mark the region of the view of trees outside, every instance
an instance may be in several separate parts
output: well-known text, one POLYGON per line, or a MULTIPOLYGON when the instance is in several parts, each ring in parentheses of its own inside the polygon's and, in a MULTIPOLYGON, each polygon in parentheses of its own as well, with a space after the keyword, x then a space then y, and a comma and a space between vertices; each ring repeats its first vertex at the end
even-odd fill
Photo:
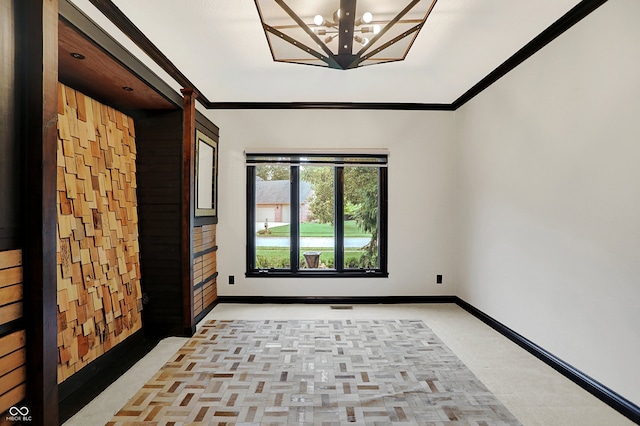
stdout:
MULTIPOLYGON (((300 166, 300 253, 300 269, 313 268, 332 269, 336 266, 334 260, 335 234, 335 183, 334 166, 300 166)), ((378 268, 378 189, 379 181, 377 167, 344 167, 344 268, 378 268)), ((283 199, 279 191, 288 188, 289 174, 289 166, 266 165, 256 167, 256 217, 259 222, 265 216, 266 222, 257 224, 256 245, 256 267, 260 269, 281 268, 289 268, 289 242, 291 217, 287 216, 290 211, 290 206, 276 204, 283 199)))
POLYGON ((265 181, 290 180, 290 166, 270 165, 264 165, 262 166, 256 166, 256 176, 260 178, 265 181))
POLYGON ((362 246, 362 250, 358 252, 359 256, 355 257, 349 257, 346 251, 349 249, 345 247, 345 268, 363 268, 367 269, 379 267, 378 245, 379 223, 378 197, 379 189, 378 168, 372 167, 346 167, 344 175, 344 198, 345 238, 348 221, 354 221, 358 228, 367 233, 370 238, 366 245, 362 246))
POLYGON ((307 203, 300 216, 300 269, 315 268, 334 269, 335 227, 335 178, 334 167, 324 166, 303 166, 301 170, 300 200, 303 201, 307 187, 311 189, 306 198, 307 203))

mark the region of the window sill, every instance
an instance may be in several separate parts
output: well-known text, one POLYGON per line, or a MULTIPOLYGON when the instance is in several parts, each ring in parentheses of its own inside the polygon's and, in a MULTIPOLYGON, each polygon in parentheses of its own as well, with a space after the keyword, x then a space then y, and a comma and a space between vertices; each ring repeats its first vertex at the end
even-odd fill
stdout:
POLYGON ((308 270, 295 272, 282 270, 258 270, 254 271, 246 272, 245 276, 248 278, 317 278, 388 278, 389 273, 377 270, 364 271, 366 270, 353 270, 340 272, 331 270, 308 270))

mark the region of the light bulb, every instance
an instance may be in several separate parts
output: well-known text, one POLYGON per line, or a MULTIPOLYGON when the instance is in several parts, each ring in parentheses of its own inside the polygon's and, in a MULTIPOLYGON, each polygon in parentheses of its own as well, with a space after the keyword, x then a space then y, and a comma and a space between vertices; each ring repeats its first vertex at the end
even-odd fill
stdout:
POLYGON ((359 36, 355 36, 354 38, 356 42, 357 42, 365 46, 369 43, 369 39, 365 37, 364 38, 359 36))
POLYGON ((314 24, 318 26, 319 26, 323 25, 325 20, 324 19, 321 15, 316 15, 314 18, 314 24))
POLYGON ((373 32, 374 34, 378 34, 381 30, 381 29, 380 25, 376 25, 378 24, 374 25, 373 26, 373 32))
POLYGON ((371 13, 369 12, 365 12, 362 17, 362 20, 363 22, 368 24, 369 23, 373 20, 373 17, 371 13))

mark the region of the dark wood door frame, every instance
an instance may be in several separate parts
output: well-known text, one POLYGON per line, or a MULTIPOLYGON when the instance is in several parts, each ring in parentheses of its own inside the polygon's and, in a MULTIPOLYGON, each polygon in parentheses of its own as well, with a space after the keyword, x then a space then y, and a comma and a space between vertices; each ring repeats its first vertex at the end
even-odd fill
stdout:
POLYGON ((183 302, 183 327, 185 335, 190 336, 194 334, 196 326, 194 318, 193 283, 193 229, 195 185, 194 179, 195 133, 195 100, 198 93, 189 87, 181 90, 184 97, 183 108, 183 131, 182 200, 181 205, 182 227, 182 270, 183 302))
POLYGON ((24 160, 23 189, 23 226, 24 314, 27 336, 27 390, 25 403, 29 408, 33 425, 58 425, 57 350, 57 306, 56 239, 57 216, 56 211, 56 168, 58 89, 58 0, 16 0, 18 49, 16 56, 18 71, 18 125, 24 160))

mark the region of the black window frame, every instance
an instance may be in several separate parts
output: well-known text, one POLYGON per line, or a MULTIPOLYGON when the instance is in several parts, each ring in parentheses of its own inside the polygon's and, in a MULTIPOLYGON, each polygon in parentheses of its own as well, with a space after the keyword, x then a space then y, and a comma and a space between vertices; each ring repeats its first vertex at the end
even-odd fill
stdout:
POLYGON ((355 154, 340 156, 321 154, 280 154, 274 153, 257 155, 247 153, 246 176, 246 192, 247 196, 246 211, 246 277, 320 277, 324 278, 369 277, 384 278, 388 277, 388 180, 387 155, 355 154), (334 167, 335 179, 335 238, 334 257, 335 269, 317 269, 299 268, 299 220, 290 221, 290 269, 264 269, 256 268, 256 192, 255 188, 256 176, 256 167, 265 164, 288 165, 290 169, 290 193, 291 217, 299 217, 299 170, 301 165, 330 165, 334 167), (379 217, 378 232, 378 268, 364 269, 344 268, 344 168, 357 165, 376 167, 378 171, 378 213, 379 217))

